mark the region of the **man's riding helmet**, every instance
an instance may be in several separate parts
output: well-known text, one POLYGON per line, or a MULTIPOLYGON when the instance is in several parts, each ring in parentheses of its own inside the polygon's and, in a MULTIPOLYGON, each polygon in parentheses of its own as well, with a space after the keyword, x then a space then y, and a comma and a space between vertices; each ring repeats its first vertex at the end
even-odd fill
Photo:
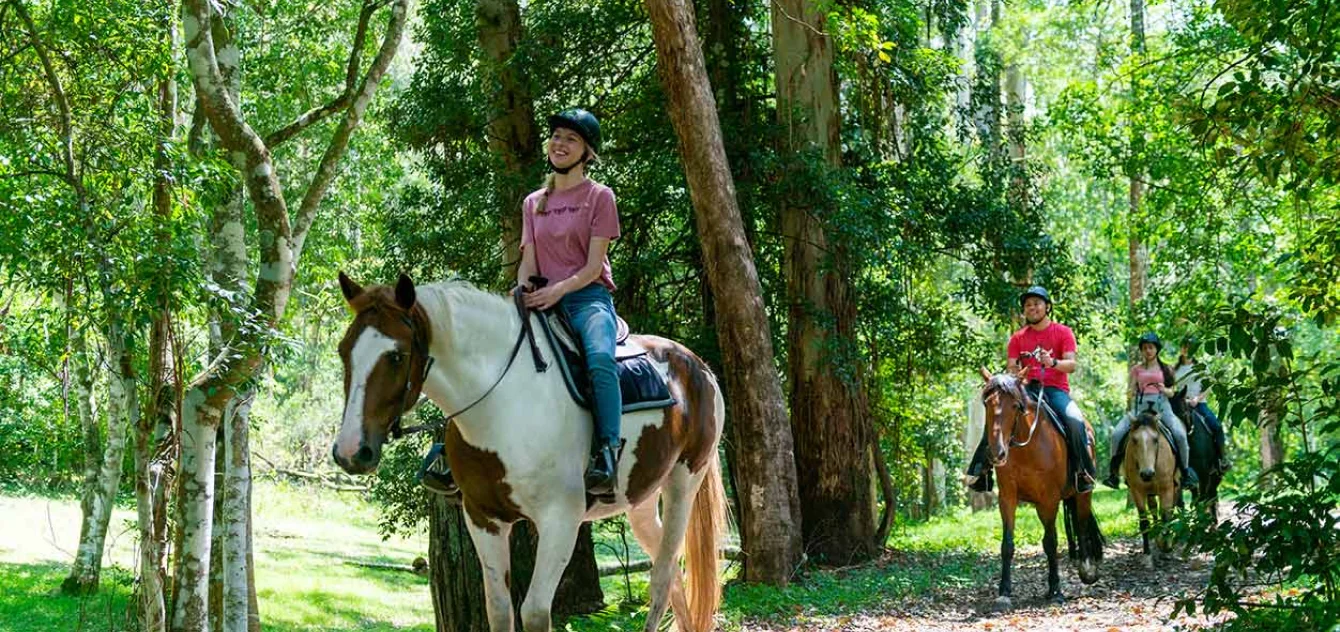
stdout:
POLYGON ((1159 337, 1153 332, 1147 332, 1138 339, 1138 346, 1147 343, 1154 345, 1156 349, 1156 352, 1161 352, 1163 345, 1159 337))
POLYGON ((551 135, 556 128, 563 128, 573 130, 583 139, 593 152, 599 152, 601 143, 601 133, 600 124, 596 117, 586 110, 579 108, 569 108, 547 118, 551 135))
POLYGON ((1030 297, 1037 297, 1044 301, 1047 305, 1047 313, 1050 314, 1052 306, 1052 301, 1046 289, 1041 286, 1034 286, 1029 288, 1019 296, 1019 302, 1021 310, 1026 300, 1030 297))

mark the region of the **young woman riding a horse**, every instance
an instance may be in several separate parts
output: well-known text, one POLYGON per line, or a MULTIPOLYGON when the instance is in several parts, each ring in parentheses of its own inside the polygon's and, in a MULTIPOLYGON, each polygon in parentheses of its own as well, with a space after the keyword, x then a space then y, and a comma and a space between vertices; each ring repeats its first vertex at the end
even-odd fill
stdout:
MULTIPOLYGON (((514 522, 528 519, 539 533, 533 576, 520 612, 526 632, 549 632, 551 604, 582 522, 627 513, 635 537, 653 560, 649 584, 650 604, 644 632, 655 632, 669 607, 681 631, 708 632, 720 602, 719 546, 728 524, 717 450, 725 418, 725 404, 717 380, 705 363, 681 344, 655 336, 629 335, 629 344, 643 350, 674 401, 667 407, 621 413, 619 386, 614 378, 615 327, 606 247, 620 232, 610 189, 586 179, 584 169, 599 145, 599 125, 590 113, 571 109, 551 118, 549 157, 556 175, 526 201, 520 285, 537 272, 558 280, 524 294, 528 307, 564 309, 582 339, 595 386, 595 420, 572 397, 560 371, 516 361, 530 324, 543 317, 530 309, 519 314, 514 301, 457 281, 418 286, 403 274, 396 285, 364 288, 341 273, 340 286, 354 316, 339 346, 344 367, 345 407, 332 458, 346 471, 360 475, 377 469, 384 443, 402 434, 430 430, 441 432, 444 451, 458 482, 467 526, 482 568, 489 627, 494 632, 514 630, 509 538, 514 522), (401 428, 401 419, 422 393, 447 414, 448 423, 401 428), (585 458, 593 444, 595 459, 585 458)), ((553 358, 553 351, 542 345, 535 353, 553 358)))
POLYGON ((522 259, 517 272, 518 284, 527 290, 525 305, 541 311, 557 306, 563 310, 581 340, 594 394, 595 437, 585 478, 589 492, 600 496, 611 492, 618 459, 622 400, 615 362, 616 317, 611 295, 615 288, 607 252, 609 244, 620 236, 620 226, 613 191, 586 176, 585 166, 596 160, 602 136, 597 118, 585 110, 574 107, 549 117, 550 136, 547 149, 551 171, 542 188, 529 195, 523 203, 522 259), (538 288, 530 286, 529 279, 536 274, 557 281, 538 288))
MULTIPOLYGON (((550 169, 541 188, 528 195, 522 206, 521 260, 517 272, 517 285, 523 289, 526 308, 544 311, 556 306, 563 310, 582 345, 593 392, 595 433, 585 477, 588 492, 596 496, 608 496, 613 490, 618 458, 622 399, 615 361, 617 321, 611 293, 616 289, 607 252, 610 242, 620 237, 620 227, 613 190, 586 176, 586 166, 596 161, 601 139, 599 119, 585 109, 572 108, 550 116, 547 153, 550 169), (538 276, 553 282, 537 288, 531 281, 538 276)), ((427 472, 429 488, 456 497, 460 491, 448 466, 440 472, 427 472)))
POLYGON ((1150 332, 1141 336, 1138 342, 1142 361, 1131 368, 1129 395, 1130 410, 1112 430, 1110 448, 1112 457, 1109 466, 1109 476, 1103 482, 1113 488, 1118 488, 1117 470, 1120 463, 1123 442, 1135 417, 1145 409, 1152 409, 1160 415, 1163 423, 1173 436, 1179 452, 1179 462, 1183 485, 1194 486, 1199 482, 1196 472, 1188 466, 1189 452, 1186 427, 1173 411, 1169 400, 1175 393, 1171 387, 1174 382, 1174 372, 1159 357, 1163 344, 1156 334, 1150 332))

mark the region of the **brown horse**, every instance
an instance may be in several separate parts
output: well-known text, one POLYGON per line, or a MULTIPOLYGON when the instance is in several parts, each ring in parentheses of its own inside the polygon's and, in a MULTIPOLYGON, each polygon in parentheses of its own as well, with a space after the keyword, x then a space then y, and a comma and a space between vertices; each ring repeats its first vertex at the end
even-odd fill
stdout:
MULTIPOLYGON (((1010 608, 1012 587, 1011 577, 1016 509, 1020 502, 1033 503, 1045 530, 1043 544, 1048 563, 1048 591, 1045 598, 1057 603, 1063 602, 1058 567, 1056 519, 1059 507, 1064 500, 1068 542, 1073 557, 1078 557, 1080 578, 1087 585, 1098 580, 1097 564, 1102 558, 1103 540, 1091 506, 1091 493, 1076 494, 1073 485, 1067 485, 1067 453, 1065 439, 1052 423, 1040 419, 1037 403, 1027 393, 1020 377, 1006 374, 994 376, 983 370, 982 374, 986 382, 981 394, 986 409, 985 432, 988 443, 988 460, 994 466, 998 484, 998 497, 1003 529, 1001 545, 1001 577, 996 605, 1002 609, 1010 608)), ((1090 442, 1092 447, 1092 429, 1088 428, 1090 442)))
MULTIPOLYGON (((1151 569, 1154 565, 1149 536, 1151 506, 1158 512, 1160 522, 1167 523, 1180 493, 1180 475, 1172 446, 1161 430, 1158 413, 1147 410, 1137 416, 1128 435, 1123 467, 1130 499, 1137 509, 1140 529, 1143 539, 1144 566, 1151 569)), ((1156 542, 1160 555, 1167 555, 1171 548, 1166 537, 1159 536, 1156 542)))
POLYGON ((646 632, 655 632, 669 606, 681 631, 705 632, 711 628, 719 603, 718 545, 727 525, 717 449, 726 410, 716 379, 703 361, 679 343, 651 336, 630 336, 630 342, 645 351, 677 402, 666 409, 624 412, 621 424, 624 447, 614 500, 589 504, 582 477, 593 431, 592 416, 573 401, 558 370, 540 371, 525 361, 513 364, 524 337, 523 322, 512 302, 459 281, 418 286, 402 274, 396 286, 361 287, 341 273, 339 282, 354 316, 339 347, 344 366, 345 409, 340 432, 332 450, 335 461, 347 472, 359 474, 376 470, 384 443, 398 435, 401 415, 423 394, 455 417, 445 432, 446 456, 461 488, 468 529, 483 570, 487 614, 492 632, 513 632, 509 535, 515 521, 529 520, 540 535, 533 576, 520 612, 526 632, 549 632, 551 602, 572 553, 581 522, 627 513, 634 535, 653 560, 646 632))

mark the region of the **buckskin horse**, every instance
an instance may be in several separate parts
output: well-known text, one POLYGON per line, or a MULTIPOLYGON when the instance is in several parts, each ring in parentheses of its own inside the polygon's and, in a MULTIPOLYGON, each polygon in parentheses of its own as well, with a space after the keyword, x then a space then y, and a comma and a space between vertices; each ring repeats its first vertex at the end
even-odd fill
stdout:
MULTIPOLYGON (((1151 509, 1149 505, 1151 499, 1162 523, 1167 521, 1180 493, 1180 475, 1172 445, 1160 429, 1159 414, 1152 410, 1146 410, 1137 415, 1128 434, 1123 467, 1130 499, 1136 508, 1143 541, 1143 562, 1146 568, 1153 568, 1154 560, 1151 551, 1149 534, 1151 509)), ((1160 554, 1167 554, 1171 547, 1166 537, 1159 537, 1156 543, 1160 554)))
POLYGON ((1042 419, 1038 405, 1026 391, 1020 376, 1006 374, 992 375, 984 369, 981 373, 986 382, 981 395, 986 410, 984 431, 988 442, 988 459, 996 473, 999 505, 1003 528, 1001 544, 1001 574, 996 607, 1007 610, 1011 605, 1012 582, 1011 578, 1016 510, 1020 502, 1033 503, 1044 528, 1043 546, 1048 565, 1048 591, 1045 598, 1057 603, 1063 602, 1058 567, 1056 519, 1059 506, 1064 502, 1068 544, 1072 559, 1078 559, 1080 579, 1087 585, 1098 580, 1098 565, 1103 555, 1103 539, 1091 505, 1091 492, 1079 494, 1067 483, 1068 471, 1066 444, 1060 432, 1051 422, 1042 419))
POLYGON ((574 402, 557 370, 543 372, 512 364, 525 334, 521 317, 512 302, 459 281, 417 286, 403 273, 395 286, 361 287, 341 272, 339 285, 355 316, 338 347, 344 367, 345 406, 340 431, 331 453, 347 473, 369 473, 377 467, 384 443, 401 433, 400 416, 424 394, 446 413, 458 413, 445 432, 445 454, 459 484, 468 528, 483 570, 487 614, 492 632, 513 630, 508 540, 512 524, 523 519, 531 521, 540 535, 533 577, 520 614, 526 632, 549 632, 551 604, 562 573, 570 559, 581 522, 627 513, 636 539, 651 556, 650 603, 645 630, 654 631, 669 606, 682 631, 709 631, 720 602, 717 544, 727 525, 717 450, 725 415, 721 390, 706 364, 681 344, 653 336, 629 337, 646 349, 677 403, 667 408, 624 413, 621 426, 624 444, 614 502, 589 504, 582 478, 593 431, 591 416, 574 402), (681 552, 686 556, 687 589, 679 565, 681 552))

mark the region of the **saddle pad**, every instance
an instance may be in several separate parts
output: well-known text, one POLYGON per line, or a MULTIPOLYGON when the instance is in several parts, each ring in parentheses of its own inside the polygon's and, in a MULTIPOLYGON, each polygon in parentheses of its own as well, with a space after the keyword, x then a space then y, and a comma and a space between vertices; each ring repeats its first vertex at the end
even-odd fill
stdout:
MULTIPOLYGON (((622 412, 626 413, 641 410, 662 408, 674 405, 676 401, 671 395, 664 379, 647 357, 647 349, 626 338, 615 345, 616 366, 622 399, 622 412)), ((587 410, 591 410, 593 397, 589 375, 575 337, 564 320, 553 311, 540 319, 545 335, 555 353, 555 358, 570 394, 578 405, 587 410)))

